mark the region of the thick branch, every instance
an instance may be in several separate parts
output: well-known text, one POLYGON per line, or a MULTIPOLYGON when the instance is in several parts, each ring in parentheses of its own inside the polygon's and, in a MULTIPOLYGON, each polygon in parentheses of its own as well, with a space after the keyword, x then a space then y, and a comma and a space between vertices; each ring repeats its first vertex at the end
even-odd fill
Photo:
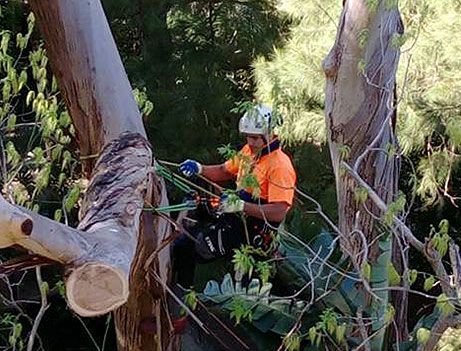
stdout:
MULTIPOLYGON (((78 260, 79 268, 73 274, 76 278, 76 304, 84 303, 86 270, 92 274, 91 284, 99 283, 98 274, 107 274, 107 267, 91 267, 92 253, 96 254, 96 260, 105 256, 108 261, 116 256, 120 259, 108 267, 118 267, 112 271, 113 281, 120 281, 124 283, 117 286, 115 304, 121 304, 125 299, 126 272, 130 268, 126 262, 131 262, 130 289, 130 300, 117 311, 116 326, 119 349, 132 351, 155 347, 166 351, 170 349, 171 332, 167 307, 162 287, 148 279, 145 267, 145 259, 158 249, 160 243, 168 234, 169 228, 165 220, 155 220, 151 214, 145 213, 141 218, 142 223, 138 239, 137 235, 139 215, 142 207, 142 199, 137 197, 139 189, 143 188, 146 181, 150 178, 149 196, 155 188, 154 198, 145 198, 155 206, 166 197, 166 188, 156 177, 147 177, 145 167, 137 173, 132 167, 133 163, 144 162, 144 145, 140 149, 140 154, 134 152, 124 159, 115 152, 107 157, 104 162, 108 168, 102 172, 96 168, 93 184, 99 184, 101 190, 88 195, 83 205, 83 218, 79 229, 91 232, 97 245, 78 260), (159 321, 156 336, 139 329, 142 318, 151 318, 153 315, 159 321), (130 178, 142 182, 142 187, 126 186, 130 178), (135 191, 135 198, 129 196, 130 191, 135 191), (137 250, 132 262, 134 246, 137 250)), ((30 0, 31 5, 37 17, 53 70, 76 129, 80 153, 84 156, 99 155, 102 147, 122 133, 128 131, 146 137, 140 114, 101 5, 100 0, 71 1, 63 0, 30 0)), ((152 262, 152 267, 164 280, 168 276, 169 250, 162 250, 152 262)), ((83 160, 85 174, 90 175, 93 170, 94 157, 83 160)), ((99 306, 96 311, 104 311, 99 306)))
POLYGON ((140 215, 142 210, 151 161, 151 151, 148 143, 140 134, 126 133, 107 145, 96 165, 95 171, 82 206, 82 221, 76 230, 20 207, 11 205, 0 197, 0 226, 7 228, 0 240, 1 246, 19 245, 33 252, 63 263, 68 267, 67 288, 67 295, 71 308, 84 317, 103 314, 123 304, 128 299, 130 266, 134 256, 138 238, 140 215))

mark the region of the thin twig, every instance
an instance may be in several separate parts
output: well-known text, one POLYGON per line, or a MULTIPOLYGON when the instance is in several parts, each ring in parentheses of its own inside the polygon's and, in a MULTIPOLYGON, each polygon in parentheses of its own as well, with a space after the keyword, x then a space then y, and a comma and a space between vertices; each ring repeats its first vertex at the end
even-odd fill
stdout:
POLYGON ((47 299, 47 291, 43 287, 44 283, 41 276, 41 268, 37 266, 35 270, 36 274, 36 279, 39 289, 41 297, 41 305, 39 310, 34 321, 28 340, 27 351, 33 351, 34 342, 40 323, 45 313, 49 306, 47 299))

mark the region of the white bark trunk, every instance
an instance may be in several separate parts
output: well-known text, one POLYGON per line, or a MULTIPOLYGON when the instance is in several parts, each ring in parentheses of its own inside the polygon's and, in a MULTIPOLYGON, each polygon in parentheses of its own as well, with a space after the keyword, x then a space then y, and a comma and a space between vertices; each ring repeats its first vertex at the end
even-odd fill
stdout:
MULTIPOLYGON (((31 0, 31 6, 39 20, 40 29, 44 38, 50 62, 77 132, 77 138, 82 157, 97 155, 105 144, 127 131, 139 133, 145 137, 146 133, 127 77, 102 7, 99 0, 31 0), (66 79, 70 83, 63 83, 66 79)), ((89 163, 87 170, 93 165, 89 163)))
MULTIPOLYGON (((170 350, 173 343, 165 293, 149 274, 151 268, 166 282, 170 263, 168 247, 151 257, 169 233, 169 224, 164 220, 146 212, 142 214, 140 226, 139 221, 144 199, 154 206, 167 204, 165 185, 153 174, 150 178, 145 170, 153 163, 144 139, 146 135, 132 91, 99 0, 30 0, 31 5, 37 17, 52 67, 77 132, 77 139, 82 156, 99 155, 103 146, 112 141, 116 142, 123 132, 140 133, 135 137, 120 140, 120 148, 101 155, 90 184, 95 190, 89 189, 82 208, 83 217, 78 229, 87 232, 93 243, 87 252, 93 260, 106 262, 112 254, 121 258, 107 265, 120 269, 111 274, 120 299, 116 301, 108 295, 112 302, 105 304, 112 309, 126 301, 125 288, 117 274, 125 277, 131 266, 128 302, 116 311, 117 338, 120 350, 170 350), (139 327, 142 318, 156 318, 158 329, 155 334, 144 331, 139 327), (122 155, 123 143, 137 143, 131 155, 122 155), (120 268, 120 261, 129 263, 120 268), (152 264, 146 266, 147 257, 152 264), (147 185, 147 194, 142 191, 147 185), (139 181, 136 186, 134 180, 139 181)), ((87 289, 94 289, 91 299, 98 295, 99 270, 86 263, 92 263, 82 255, 83 260, 73 261, 75 281, 68 280, 79 297, 73 299, 78 305, 87 303, 81 292, 89 293, 87 289), (86 277, 93 279, 89 284, 86 277)), ((93 169, 94 157, 84 160, 85 172, 89 175, 93 169)), ((108 269, 106 265, 100 268, 105 275, 108 269)))
MULTIPOLYGON (((394 201, 397 194, 400 163, 395 127, 396 109, 395 82, 400 50, 394 39, 404 33, 397 3, 384 0, 378 0, 373 10, 373 2, 362 0, 345 0, 335 43, 323 64, 327 81, 325 107, 329 146, 336 179, 339 225, 340 230, 343 235, 341 242, 343 248, 359 265, 364 261, 375 263, 380 254, 377 225, 384 213, 369 199, 363 204, 357 202, 355 194, 359 187, 357 181, 348 173, 341 170, 341 162, 346 162, 376 192, 386 205, 394 201)), ((406 305, 407 293, 395 297, 394 303, 397 313, 396 320, 400 327, 399 332, 404 339, 407 335, 406 322, 406 305)), ((402 260, 406 260, 403 245, 393 244, 393 264, 401 274, 402 260)))
MULTIPOLYGON (((386 1, 379 1, 376 11, 372 12, 364 0, 346 0, 344 6, 335 44, 324 61, 324 69, 327 79, 325 109, 330 150, 337 183, 339 211, 339 228, 347 238, 354 229, 363 230, 369 244, 376 237, 373 228, 373 215, 382 215, 370 200, 366 203, 367 209, 357 204, 354 194, 358 184, 339 168, 341 161, 345 161, 355 169, 381 197, 387 203, 393 201, 396 193, 399 168, 398 153, 391 154, 387 152, 392 145, 397 151, 397 141, 394 133, 395 123, 394 85, 399 56, 399 47, 392 48, 392 37, 402 34, 403 30, 398 8, 386 9, 386 1), (345 146, 349 150, 345 159, 341 159, 341 151, 345 146), (363 45, 359 45, 360 37, 367 37, 363 45)), ((351 238, 351 243, 344 243, 352 253, 361 251, 361 242, 356 238, 351 238)), ((376 259, 376 252, 372 251, 371 260, 376 259)))

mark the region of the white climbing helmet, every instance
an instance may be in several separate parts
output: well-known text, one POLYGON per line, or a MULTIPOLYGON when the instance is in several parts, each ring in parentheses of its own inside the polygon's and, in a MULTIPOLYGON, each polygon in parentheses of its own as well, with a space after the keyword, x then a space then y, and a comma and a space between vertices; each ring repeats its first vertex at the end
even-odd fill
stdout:
POLYGON ((241 118, 239 122, 239 133, 262 135, 269 137, 271 136, 274 122, 272 109, 265 105, 259 104, 254 106, 251 110, 247 111, 241 118))

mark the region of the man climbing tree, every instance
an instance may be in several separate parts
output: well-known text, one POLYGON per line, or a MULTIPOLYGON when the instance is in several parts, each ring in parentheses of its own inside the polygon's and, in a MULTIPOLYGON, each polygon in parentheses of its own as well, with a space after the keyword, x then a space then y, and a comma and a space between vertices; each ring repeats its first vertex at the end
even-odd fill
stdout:
POLYGON ((245 136, 247 142, 240 152, 222 164, 205 166, 194 160, 186 160, 180 166, 180 170, 188 177, 201 174, 208 180, 219 182, 236 179, 237 193, 224 194, 221 198, 217 217, 203 221, 190 229, 195 241, 185 236, 179 239, 175 246, 176 268, 178 275, 178 283, 185 287, 193 285, 193 273, 196 259, 208 260, 231 255, 234 249, 246 244, 270 253, 274 249, 273 240, 278 226, 284 219, 293 202, 296 174, 290 158, 281 149, 279 140, 274 132, 278 120, 270 107, 263 105, 255 105, 243 115, 239 123, 239 132, 245 136))

